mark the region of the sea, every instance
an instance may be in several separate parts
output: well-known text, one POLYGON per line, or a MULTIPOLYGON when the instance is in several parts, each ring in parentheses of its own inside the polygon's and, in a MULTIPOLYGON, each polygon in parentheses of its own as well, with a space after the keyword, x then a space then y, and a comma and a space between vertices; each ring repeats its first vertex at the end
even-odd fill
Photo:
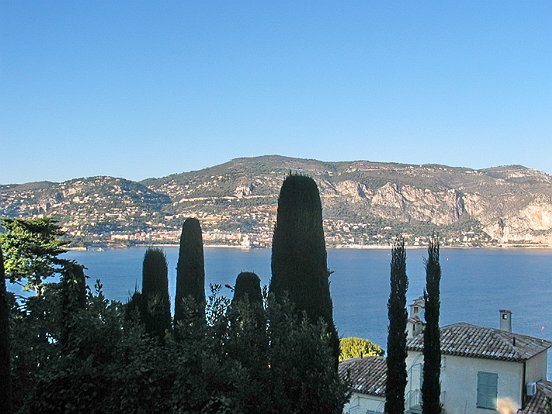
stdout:
MULTIPOLYGON (((499 309, 508 309, 512 311, 513 332, 552 340, 552 249, 465 249, 441 248, 440 261, 442 270, 440 325, 463 322, 486 327, 499 327, 499 309)), ((391 253, 390 249, 328 249, 328 266, 331 271, 330 284, 335 324, 341 337, 353 336, 368 339, 386 348, 388 318, 387 313, 391 253)), ((96 280, 100 278, 106 298, 126 302, 135 289, 140 289, 143 256, 146 248, 136 248, 93 250, 67 252, 66 256, 86 266, 89 286, 93 286, 96 280)), ((262 284, 269 285, 271 250, 263 249, 205 248, 206 292, 211 284, 222 285, 221 294, 230 297, 237 275, 243 271, 254 271, 261 279, 262 284)), ((407 249, 408 303, 422 295, 425 284, 425 270, 424 263, 427 253, 424 249, 407 249)), ((169 269, 169 286, 172 303, 174 299, 178 247, 165 247, 165 251, 169 269)), ((548 378, 552 379, 552 351, 548 353, 548 378)))

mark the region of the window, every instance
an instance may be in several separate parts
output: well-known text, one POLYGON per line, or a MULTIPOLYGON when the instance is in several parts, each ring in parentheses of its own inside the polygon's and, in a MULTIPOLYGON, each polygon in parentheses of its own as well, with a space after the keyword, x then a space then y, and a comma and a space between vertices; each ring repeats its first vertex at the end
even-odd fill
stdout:
POLYGON ((481 408, 496 409, 497 392, 498 374, 494 373, 482 372, 478 372, 477 383, 477 407, 481 408))

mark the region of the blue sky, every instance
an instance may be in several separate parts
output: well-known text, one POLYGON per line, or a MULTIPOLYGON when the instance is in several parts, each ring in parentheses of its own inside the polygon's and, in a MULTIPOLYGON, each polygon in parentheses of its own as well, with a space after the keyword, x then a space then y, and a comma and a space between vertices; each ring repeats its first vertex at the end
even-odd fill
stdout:
POLYGON ((0 11, 0 184, 45 180, 60 181, 71 178, 96 175, 122 176, 134 180, 208 167, 237 157, 274 154, 330 160, 362 159, 411 163, 437 163, 478 168, 506 164, 523 164, 552 174, 552 2, 547 1, 288 1, 193 1, 45 1, 1 0, 0 11))

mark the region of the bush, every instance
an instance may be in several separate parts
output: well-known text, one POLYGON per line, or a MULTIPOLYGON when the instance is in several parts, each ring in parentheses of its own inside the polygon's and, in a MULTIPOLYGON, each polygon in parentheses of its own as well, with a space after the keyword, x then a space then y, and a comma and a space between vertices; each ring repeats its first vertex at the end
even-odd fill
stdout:
POLYGON ((378 345, 366 339, 351 337, 347 338, 340 338, 340 355, 339 360, 341 361, 352 358, 360 358, 368 356, 384 356, 384 350, 378 345))

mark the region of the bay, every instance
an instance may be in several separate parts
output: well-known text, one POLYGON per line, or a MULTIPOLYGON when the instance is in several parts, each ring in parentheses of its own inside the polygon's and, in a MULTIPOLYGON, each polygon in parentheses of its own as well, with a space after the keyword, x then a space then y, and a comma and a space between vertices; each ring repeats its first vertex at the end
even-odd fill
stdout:
MULTIPOLYGON (((499 327, 499 308, 512 310, 513 332, 552 340, 552 249, 442 249, 441 253, 442 278, 441 285, 441 325, 464 322, 487 327, 499 327)), ((328 266, 333 272, 330 279, 335 321, 340 337, 355 336, 369 339, 385 348, 387 332, 387 303, 389 292, 390 250, 328 249, 328 266)), ((100 251, 70 251, 67 256, 86 266, 90 286, 97 279, 101 279, 106 297, 125 302, 136 288, 140 289, 142 263, 145 247, 100 251)), ((206 287, 210 284, 233 285, 240 271, 253 271, 259 275, 263 284, 270 284, 270 249, 256 249, 206 248, 205 255, 206 287)), ((407 271, 409 279, 408 302, 421 295, 425 285, 424 258, 428 255, 424 249, 407 249, 407 271)), ((174 297, 178 247, 167 247, 165 249, 169 268, 169 287, 173 303, 174 297)), ((552 377, 552 358, 548 359, 548 378, 552 377)), ((231 290, 223 287, 222 294, 231 297, 231 290)))

